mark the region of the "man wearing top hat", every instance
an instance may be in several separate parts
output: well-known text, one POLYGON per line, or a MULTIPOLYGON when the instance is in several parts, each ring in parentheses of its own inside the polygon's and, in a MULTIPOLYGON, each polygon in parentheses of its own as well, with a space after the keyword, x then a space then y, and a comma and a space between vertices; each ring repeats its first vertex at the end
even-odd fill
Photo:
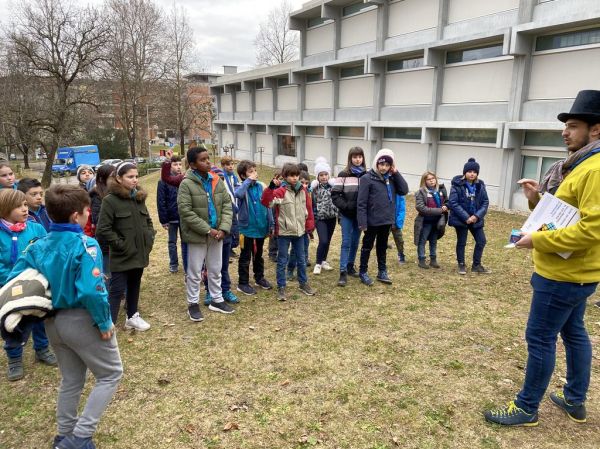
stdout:
POLYGON ((548 171, 540 184, 530 179, 519 180, 532 208, 546 191, 579 209, 581 219, 576 224, 559 230, 536 232, 524 234, 516 247, 533 249, 534 272, 531 279, 533 293, 526 333, 528 356, 524 385, 514 400, 504 407, 487 411, 483 414, 488 421, 507 426, 536 426, 538 422, 538 407, 549 384, 555 365, 556 342, 559 332, 565 345, 567 368, 566 383, 562 390, 550 394, 550 400, 572 420, 579 423, 586 422, 585 400, 590 380, 592 355, 591 344, 583 322, 587 298, 593 294, 600 278, 600 91, 586 90, 579 92, 569 113, 560 113, 557 118, 565 124, 562 135, 568 150, 567 158, 553 165, 548 171), (563 259, 558 252, 572 252, 571 257, 563 259))

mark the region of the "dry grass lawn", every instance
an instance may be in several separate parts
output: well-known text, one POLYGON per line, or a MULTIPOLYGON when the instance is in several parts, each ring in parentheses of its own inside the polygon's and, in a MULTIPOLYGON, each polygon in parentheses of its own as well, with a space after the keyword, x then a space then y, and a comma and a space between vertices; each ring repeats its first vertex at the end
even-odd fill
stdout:
MULTIPOLYGON (((524 217, 491 211, 486 222, 488 240, 483 263, 493 271, 490 275, 456 275, 454 251, 455 237, 452 228, 438 245, 438 257, 443 269, 423 271, 416 266, 412 231, 414 200, 409 199, 405 235, 408 264, 398 266, 393 249, 387 254, 393 286, 379 284, 367 289, 354 278, 346 288, 336 288, 337 270, 308 278, 319 295, 310 298, 298 293, 297 284, 290 285, 291 297, 285 304, 276 301, 274 291, 260 291, 256 297, 243 297, 234 315, 226 316, 203 309, 206 321, 194 324, 187 319, 183 274, 169 275, 165 231, 158 227, 155 200, 157 173, 144 179, 158 232, 150 266, 144 273, 140 313, 153 325, 151 331, 136 334, 122 330, 122 315, 118 337, 125 369, 124 379, 96 434, 99 448, 130 449, 144 447, 156 449, 201 448, 484 448, 488 449, 529 448, 600 448, 600 367, 595 355, 588 404, 589 423, 581 426, 571 422, 545 399, 541 406, 539 428, 505 429, 487 424, 481 415, 484 408, 511 400, 523 381, 526 352, 524 333, 530 298, 531 258, 529 252, 502 249, 512 227, 518 227, 524 217)), ((59 379, 58 370, 34 364, 30 344, 26 350, 26 379, 10 384, 5 380, 6 358, 1 357, 0 396, 3 414, 0 423, 0 449, 49 447, 55 431, 55 403, 59 379)), ((600 345, 600 309, 588 307, 587 324, 596 352, 600 345)), ((557 364, 550 388, 560 388, 565 376, 564 349, 559 342, 557 364)), ((340 231, 338 227, 329 260, 337 267, 340 231)), ((267 262, 268 279, 275 283, 274 264, 267 262)), ((235 285, 238 270, 235 262, 230 270, 235 285)), ((311 242, 311 258, 314 262, 316 244, 311 242)), ((472 239, 466 251, 472 252, 472 239)))

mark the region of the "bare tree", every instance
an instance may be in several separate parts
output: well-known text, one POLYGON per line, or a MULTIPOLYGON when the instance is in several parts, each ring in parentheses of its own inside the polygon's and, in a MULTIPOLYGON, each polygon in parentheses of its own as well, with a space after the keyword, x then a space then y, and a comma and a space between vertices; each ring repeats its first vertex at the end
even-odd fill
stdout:
POLYGON ((292 6, 289 0, 282 0, 280 5, 270 11, 265 21, 260 24, 259 32, 254 42, 256 50, 256 61, 259 66, 268 66, 292 61, 298 58, 299 42, 299 33, 288 29, 288 19, 289 15, 292 11, 292 6))
POLYGON ((90 76, 103 58, 103 51, 106 46, 107 28, 98 11, 92 7, 81 7, 65 3, 60 0, 27 0, 20 4, 8 37, 16 52, 29 66, 32 74, 39 79, 48 82, 50 106, 41 126, 51 135, 51 143, 42 180, 44 186, 50 185, 52 165, 56 151, 65 135, 70 113, 81 104, 95 105, 86 88, 77 84, 81 77, 90 76))
POLYGON ((164 77, 166 64, 163 18, 161 10, 150 0, 107 0, 107 12, 111 25, 109 53, 106 76, 115 82, 115 100, 118 110, 120 123, 127 133, 131 155, 135 157, 137 148, 140 147, 138 139, 143 141, 148 132, 143 119, 150 104, 150 92, 155 84, 164 77))

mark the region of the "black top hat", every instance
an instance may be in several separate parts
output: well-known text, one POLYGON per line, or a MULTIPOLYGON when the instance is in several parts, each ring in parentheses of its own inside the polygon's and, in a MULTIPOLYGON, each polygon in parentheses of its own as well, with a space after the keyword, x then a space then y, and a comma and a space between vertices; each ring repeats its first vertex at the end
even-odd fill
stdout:
POLYGON ((570 119, 578 119, 590 123, 600 123, 600 91, 596 90, 582 90, 577 95, 569 113, 560 113, 557 117, 561 122, 565 122, 570 119))

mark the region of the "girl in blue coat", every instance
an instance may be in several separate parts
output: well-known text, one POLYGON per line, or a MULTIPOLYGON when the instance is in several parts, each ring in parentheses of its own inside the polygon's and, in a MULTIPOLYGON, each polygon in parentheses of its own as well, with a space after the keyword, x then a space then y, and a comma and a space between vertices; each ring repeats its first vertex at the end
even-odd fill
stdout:
POLYGON ((475 245, 471 272, 478 273, 488 273, 489 271, 481 265, 481 260, 486 241, 484 230, 484 218, 488 209, 489 201, 484 182, 478 178, 480 166, 474 158, 470 158, 463 168, 463 175, 458 175, 453 178, 448 204, 450 209, 449 225, 455 227, 457 236, 456 253, 458 265, 458 274, 466 275, 465 249, 468 233, 472 234, 475 240, 475 245))
POLYGON ((5 163, 0 163, 0 189, 11 189, 16 190, 17 184, 14 173, 12 169, 9 164, 5 163))
MULTIPOLYGON (((46 231, 42 225, 28 220, 28 209, 25 195, 22 191, 5 188, 0 191, 0 287, 4 286, 8 279, 9 274, 20 255, 30 243, 46 235, 46 231)), ((56 357, 50 349, 43 322, 32 323, 28 322, 22 330, 19 337, 8 336, 5 340, 4 348, 8 357, 8 370, 7 374, 8 380, 13 381, 21 379, 24 375, 22 359, 23 346, 28 340, 30 333, 33 333, 33 343, 37 360, 49 365, 57 365, 56 357)))

